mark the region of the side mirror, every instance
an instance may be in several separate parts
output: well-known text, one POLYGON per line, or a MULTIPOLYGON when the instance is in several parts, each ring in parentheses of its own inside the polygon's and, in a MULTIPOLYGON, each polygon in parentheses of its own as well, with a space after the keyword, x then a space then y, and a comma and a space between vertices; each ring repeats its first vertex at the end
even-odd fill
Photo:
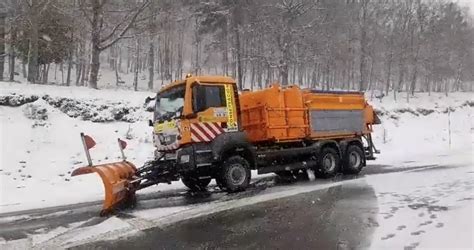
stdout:
POLYGON ((151 127, 153 127, 153 121, 152 120, 148 120, 148 125, 151 127))
POLYGON ((145 102, 145 104, 147 104, 153 99, 150 97, 146 97, 145 102))

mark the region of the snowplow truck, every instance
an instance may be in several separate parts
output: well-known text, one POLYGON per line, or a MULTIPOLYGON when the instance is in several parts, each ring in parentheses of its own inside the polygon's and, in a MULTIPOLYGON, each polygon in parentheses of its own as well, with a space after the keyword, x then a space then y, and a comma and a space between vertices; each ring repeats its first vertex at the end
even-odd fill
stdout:
POLYGON ((148 161, 139 169, 126 160, 114 163, 83 167, 75 170, 72 175, 99 173, 105 187, 105 198, 102 215, 112 211, 122 204, 129 204, 134 201, 136 191, 159 183, 170 183, 181 179, 185 186, 194 191, 205 190, 213 178, 221 189, 230 192, 244 191, 248 186, 251 178, 251 170, 257 170, 258 174, 271 173, 286 177, 311 168, 317 177, 328 178, 340 173, 345 174, 357 174, 366 165, 366 161, 375 159, 374 154, 378 152, 371 139, 372 126, 380 122, 373 109, 367 102, 362 92, 324 91, 301 89, 296 86, 281 87, 277 83, 263 90, 239 92, 235 81, 231 77, 217 76, 194 76, 188 75, 184 80, 176 81, 161 89, 154 98, 155 103, 153 120, 148 121, 153 130, 153 141, 156 148, 154 160, 148 161))

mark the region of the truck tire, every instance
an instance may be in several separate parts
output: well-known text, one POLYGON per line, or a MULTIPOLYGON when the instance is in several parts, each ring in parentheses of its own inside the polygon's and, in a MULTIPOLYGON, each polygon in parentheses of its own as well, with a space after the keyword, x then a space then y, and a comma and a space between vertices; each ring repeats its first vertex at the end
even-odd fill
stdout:
POLYGON ((334 176, 339 172, 340 166, 340 158, 338 153, 334 148, 328 147, 324 147, 317 158, 317 166, 315 170, 315 176, 322 178, 329 178, 334 176))
POLYGON ((358 174, 362 169, 364 165, 364 152, 361 148, 360 146, 354 145, 349 145, 343 158, 343 173, 346 174, 358 174))
POLYGON ((190 176, 186 176, 181 179, 184 185, 190 189, 192 191, 204 191, 211 181, 211 178, 203 179, 199 179, 198 177, 190 176))
POLYGON ((217 182, 219 187, 224 190, 230 192, 244 191, 248 187, 251 178, 251 174, 248 161, 244 158, 240 156, 232 156, 227 159, 223 162, 222 167, 221 173, 217 182))

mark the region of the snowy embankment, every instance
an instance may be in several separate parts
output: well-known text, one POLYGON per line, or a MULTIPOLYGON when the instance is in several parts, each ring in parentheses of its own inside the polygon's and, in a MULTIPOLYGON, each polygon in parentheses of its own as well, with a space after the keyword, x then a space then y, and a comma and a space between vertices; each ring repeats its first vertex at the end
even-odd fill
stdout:
POLYGON ((388 97, 380 102, 376 99, 368 101, 376 108, 382 121, 381 125, 374 126, 374 141, 382 153, 377 156, 376 164, 390 165, 405 164, 412 162, 419 162, 444 164, 433 156, 473 152, 473 145, 474 119, 473 115, 474 101, 472 93, 451 93, 447 98, 444 94, 436 93, 429 94, 425 93, 417 93, 415 97, 411 98, 408 104, 405 99, 395 101, 388 97))
MULTIPOLYGON (((81 87, 63 87, 8 83, 2 82, 0 96, 1 143, 0 188, 0 213, 42 207, 98 200, 103 198, 103 188, 99 177, 95 175, 88 175, 71 178, 70 174, 73 169, 86 164, 79 135, 80 131, 93 136, 97 143, 96 147, 90 151, 95 164, 121 159, 116 140, 119 137, 128 141, 127 158, 138 166, 152 158, 153 148, 150 129, 146 122, 153 115, 143 107, 144 99, 154 93, 117 90, 93 90, 81 87)), ((438 161, 433 155, 446 155, 455 152, 472 152, 472 108, 473 104, 471 93, 453 93, 448 97, 438 94, 419 94, 408 103, 404 100, 396 102, 388 97, 381 102, 377 99, 371 101, 380 114, 383 124, 375 127, 375 143, 382 152, 375 164, 406 166, 413 162, 424 161, 438 161)), ((170 185, 162 185, 144 190, 146 192, 183 187, 179 181, 170 185)))

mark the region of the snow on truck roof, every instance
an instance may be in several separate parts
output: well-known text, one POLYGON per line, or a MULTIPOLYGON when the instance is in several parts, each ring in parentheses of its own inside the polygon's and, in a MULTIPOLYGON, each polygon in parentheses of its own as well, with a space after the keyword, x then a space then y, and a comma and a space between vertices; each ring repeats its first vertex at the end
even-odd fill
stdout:
POLYGON ((235 81, 233 78, 226 76, 210 76, 205 75, 201 76, 191 76, 184 78, 186 79, 177 80, 165 86, 157 92, 160 92, 165 91, 176 86, 184 83, 189 80, 189 81, 196 82, 194 81, 205 83, 235 83, 235 81))

